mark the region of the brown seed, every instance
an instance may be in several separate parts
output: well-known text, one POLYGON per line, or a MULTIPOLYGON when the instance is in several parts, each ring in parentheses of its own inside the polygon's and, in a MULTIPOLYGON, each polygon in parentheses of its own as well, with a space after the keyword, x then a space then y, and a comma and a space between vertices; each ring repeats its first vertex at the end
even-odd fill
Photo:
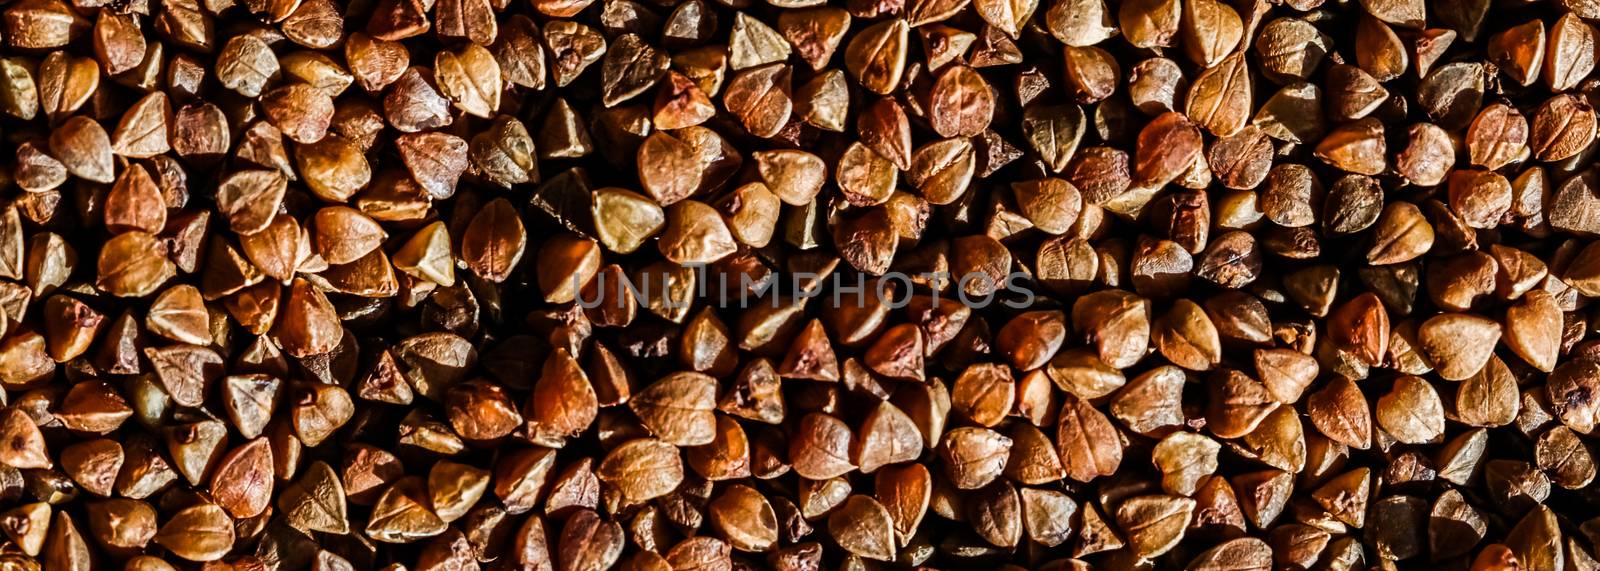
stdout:
POLYGON ((1434 241, 1434 229, 1415 205, 1407 202, 1395 202, 1386 206, 1377 223, 1373 238, 1373 244, 1367 255, 1368 263, 1375 265, 1386 265, 1407 262, 1425 254, 1432 248, 1434 241))
POLYGON ((1447 380, 1462 380, 1478 372, 1492 355, 1493 349, 1501 335, 1501 327, 1498 323, 1476 315, 1461 313, 1446 313, 1426 320, 1418 329, 1419 348, 1434 364, 1439 376, 1447 380))
POLYGON ((1200 306, 1186 299, 1175 300, 1171 310, 1155 323, 1152 340, 1158 351, 1174 363, 1187 369, 1199 371, 1209 370, 1221 360, 1221 342, 1215 326, 1200 306))
POLYGON ((1323 206, 1323 221, 1328 230, 1337 234, 1350 234, 1363 231, 1375 224, 1381 216, 1381 211, 1383 200, 1383 189, 1375 179, 1362 175, 1348 175, 1335 182, 1329 190, 1323 206))
POLYGON ((760 20, 742 12, 736 15, 730 37, 730 67, 736 71, 782 61, 788 57, 791 48, 779 33, 760 20))
POLYGON ((749 438, 740 424, 730 416, 717 416, 717 434, 710 445, 688 449, 686 459, 695 471, 710 480, 717 481, 748 477, 751 473, 751 463, 749 438))
POLYGON ((1184 16, 1181 31, 1184 47, 1191 60, 1202 66, 1210 67, 1215 64, 1238 45, 1245 31, 1243 23, 1235 10, 1223 2, 1203 1, 1183 4, 1184 16))
POLYGON ((1577 155, 1595 139, 1596 123, 1594 110, 1588 103, 1576 97, 1568 95, 1559 95, 1544 102, 1534 114, 1531 126, 1529 144, 1535 159, 1548 162, 1559 161, 1577 155))
POLYGON ((1550 508, 1541 505, 1530 511, 1511 531, 1506 540, 1506 544, 1515 556, 1515 560, 1524 563, 1528 568, 1561 566, 1563 556, 1557 538, 1560 534, 1555 514, 1550 508))
MULTIPOLYGON (((833 240, 839 249, 840 257, 857 269, 870 274, 879 275, 888 271, 898 239, 886 209, 874 206, 857 217, 842 217, 833 228, 833 240)), ((873 366, 870 358, 868 365, 873 366)))
POLYGON ((905 108, 892 98, 880 98, 866 109, 857 120, 857 128, 861 134, 861 143, 884 158, 888 159, 901 169, 909 169, 913 149, 909 121, 905 108))
MULTIPOLYGON (((831 60, 834 53, 842 42, 850 26, 851 19, 848 11, 834 7, 819 6, 784 11, 780 13, 776 23, 777 30, 787 42, 815 71, 821 71, 831 60)), ((740 13, 741 20, 746 17, 740 13)))
POLYGON ((72 57, 61 51, 56 51, 45 57, 39 65, 38 84, 38 93, 45 110, 53 121, 80 111, 98 90, 99 70, 93 59, 85 57, 72 57))
POLYGON ((1536 290, 1528 292, 1519 303, 1507 308, 1505 322, 1505 340, 1508 347, 1526 362, 1543 371, 1552 371, 1556 365, 1559 348, 1559 332, 1562 321, 1560 310, 1554 298, 1546 292, 1536 290))
POLYGON ((436 199, 447 198, 454 194, 457 182, 469 165, 469 144, 458 137, 441 133, 417 133, 401 135, 395 143, 402 159, 413 180, 436 199))
POLYGON ((64 46, 74 38, 82 35, 89 25, 65 3, 44 0, 27 2, 6 10, 4 14, 8 43, 14 47, 29 49, 44 49, 64 46))
POLYGON ((1107 365, 1091 350, 1080 348, 1062 351, 1051 361, 1047 369, 1047 374, 1058 387, 1081 398, 1098 398, 1109 395, 1124 385, 1126 381, 1121 371, 1107 365))
POLYGON ((1488 57, 1512 80, 1525 86, 1530 85, 1537 80, 1540 68, 1544 64, 1546 43, 1544 22, 1535 20, 1511 28, 1490 38, 1488 48, 1488 57))
POLYGON ((826 480, 815 481, 803 479, 801 489, 797 495, 797 499, 800 503, 798 515, 802 517, 816 517, 826 514, 838 507, 851 494, 851 487, 848 481, 839 477, 826 480))
POLYGON ((944 137, 971 137, 980 134, 989 124, 994 112, 994 104, 992 91, 981 75, 969 67, 956 65, 945 69, 934 83, 930 96, 929 110, 934 130, 944 137))
POLYGON ((136 550, 145 548, 158 531, 156 512, 147 502, 122 498, 89 504, 87 521, 93 536, 107 547, 116 550, 136 550))
POLYGON ((1147 48, 1171 45, 1179 32, 1179 24, 1182 13, 1180 2, 1165 0, 1139 0, 1139 1, 1122 5, 1118 11, 1118 19, 1128 40, 1136 47, 1147 48))
POLYGON ((278 59, 266 42, 254 35, 240 35, 232 38, 224 45, 218 59, 219 64, 217 75, 223 86, 247 97, 256 97, 261 95, 263 88, 272 75, 276 74, 279 69, 278 59))
POLYGON ((896 186, 898 175, 898 170, 891 161, 883 157, 866 145, 855 143, 848 148, 840 159, 836 170, 835 179, 841 192, 847 201, 856 206, 873 206, 887 201, 896 186))
POLYGON ((461 238, 460 253, 468 268, 476 275, 495 282, 504 281, 522 258, 527 240, 525 228, 514 208, 507 200, 500 198, 489 203, 473 217, 461 238))
POLYGON ((837 418, 821 413, 813 413, 802 417, 789 446, 789 458, 797 474, 815 480, 826 480, 847 473, 855 468, 851 461, 851 451, 855 437, 850 428, 837 418))
POLYGON ((1317 210, 1314 205, 1321 202, 1323 191, 1322 184, 1306 166, 1295 164, 1281 164, 1272 168, 1266 181, 1267 186, 1260 199, 1259 203, 1266 218, 1279 225, 1291 228, 1303 227, 1315 223, 1317 216, 1317 210))
POLYGON ((1110 366, 1120 368, 1132 366, 1143 354, 1148 346, 1150 326, 1148 301, 1129 293, 1117 290, 1108 290, 1081 297, 1075 302, 1071 314, 1073 327, 1079 334, 1088 335, 1094 340, 1100 359, 1110 366))
POLYGON ((655 132, 644 140, 637 153, 637 162, 640 166, 640 180, 646 192, 660 204, 670 205, 692 195, 701 182, 695 169, 699 161, 693 148, 682 139, 664 132, 655 132))
POLYGON ((1339 119, 1351 120, 1367 116, 1388 100, 1389 94, 1375 78, 1359 68, 1346 65, 1340 65, 1331 69, 1328 89, 1334 116, 1339 119))
POLYGON ((329 135, 312 144, 295 147, 295 162, 307 184, 318 197, 334 202, 344 202, 371 181, 371 168, 357 147, 344 137, 337 135, 329 135))
POLYGON ((1262 264, 1261 255, 1251 234, 1240 231, 1233 231, 1218 237, 1209 244, 1196 262, 1195 275, 1227 288, 1240 288, 1255 280, 1259 275, 1262 264))
POLYGON ((538 274, 539 284, 546 300, 555 303, 566 303, 576 298, 580 289, 592 279, 599 270, 601 258, 599 244, 591 240, 576 237, 569 234, 560 234, 547 241, 541 247, 539 258, 547 263, 541 264, 538 274))
POLYGON ((175 113, 172 140, 173 149, 182 157, 205 161, 219 159, 231 146, 231 135, 226 117, 221 109, 213 104, 187 104, 175 113))
POLYGON ((438 535, 446 531, 446 524, 427 507, 428 499, 425 494, 423 477, 413 476, 396 481, 379 497, 364 531, 370 537, 377 541, 389 543, 407 543, 438 535))
POLYGON ((852 495, 828 517, 828 533, 845 550, 862 557, 881 561, 891 561, 894 557, 894 533, 890 513, 877 501, 864 495, 852 495))
POLYGON ((1430 441, 1443 432, 1443 410, 1437 393, 1431 385, 1418 377, 1406 376, 1396 380, 1390 392, 1379 398, 1376 404, 1376 418, 1379 426, 1402 443, 1418 443, 1430 441))
POLYGON ((919 457, 924 446, 923 434, 919 432, 914 420, 899 408, 886 401, 880 404, 863 422, 859 430, 860 438, 854 455, 863 473, 872 473, 885 466, 914 461, 919 457))
POLYGON ((492 440, 506 436, 522 424, 522 418, 510 396, 498 385, 469 381, 449 388, 445 396, 446 413, 456 433, 469 440, 492 440))
POLYGON ((350 420, 354 413, 352 401, 346 391, 339 387, 328 385, 303 386, 295 398, 295 405, 291 410, 290 416, 296 438, 310 446, 316 446, 325 440, 350 420))
POLYGON ((979 364, 968 367, 954 382, 951 392, 953 410, 962 414, 977 424, 988 427, 996 426, 1011 411, 1015 396, 1015 384, 1011 378, 1009 369, 1004 366, 989 364, 979 364))
POLYGON ((635 501, 645 501, 665 494, 676 488, 682 477, 682 466, 677 449, 670 444, 655 439, 637 439, 626 442, 610 451, 595 472, 601 480, 619 488, 625 496, 635 501))
POLYGON ((165 94, 161 92, 153 92, 142 98, 125 112, 111 136, 112 149, 117 154, 132 158, 149 158, 170 150, 168 129, 173 120, 173 112, 165 94))
MULTIPOLYGON (((286 177, 298 177, 283 144, 281 131, 267 121, 257 121, 242 136, 237 155, 241 162, 241 166, 252 166, 270 170, 277 170, 286 177)), ((372 116, 365 116, 361 120, 377 118, 372 116)), ((341 130, 356 131, 340 126, 341 130)))
POLYGON ((378 39, 362 32, 353 32, 346 38, 345 51, 346 60, 352 74, 360 85, 370 92, 377 92, 398 80, 406 71, 406 64, 409 59, 409 53, 402 43, 378 39))
POLYGON ((1254 47, 1269 78, 1281 83, 1306 80, 1332 48, 1332 39, 1310 23, 1302 19, 1290 16, 1274 19, 1262 27, 1254 47))
POLYGON ((1057 178, 1047 178, 1013 183, 1012 190, 1016 197, 1020 213, 1031 221, 1039 229, 1052 234, 1065 234, 1077 220, 1082 207, 1082 199, 1078 188, 1068 181, 1057 178))
POLYGON ((1315 153, 1317 157, 1332 166, 1348 172, 1372 176, 1379 174, 1386 168, 1384 129, 1382 123, 1372 118, 1365 118, 1339 127, 1329 134, 1317 145, 1315 153))
POLYGON ((110 183, 114 181, 112 155, 109 137, 99 123, 87 117, 77 116, 70 119, 52 131, 50 138, 50 149, 72 175, 95 182, 110 183))
POLYGON ((82 487, 94 494, 102 496, 110 496, 116 475, 124 461, 123 449, 118 443, 105 439, 80 442, 61 450, 61 462, 63 471, 82 487))
POLYGON ((165 245, 150 234, 140 231, 131 231, 116 235, 102 247, 98 263, 98 287, 119 296, 130 297, 142 297, 154 292, 176 273, 176 268, 168 258, 165 245))
POLYGON ((729 81, 723 96, 724 107, 740 119, 746 130, 757 137, 768 138, 775 137, 787 122, 793 109, 793 100, 790 94, 792 73, 789 66, 776 63, 737 72, 729 81))
POLYGON ((1152 460, 1162 473, 1162 488, 1170 493, 1187 496, 1192 496, 1195 492, 1200 478, 1210 474, 1217 469, 1217 455, 1221 447, 1216 441, 1199 434, 1179 432, 1166 437, 1156 445, 1152 453, 1152 460))
POLYGON ((1208 382, 1208 392, 1211 399, 1207 407, 1206 415, 1208 426, 1215 435, 1224 438, 1235 438, 1250 433, 1279 406, 1264 385, 1238 371, 1223 370, 1214 374, 1208 382))
POLYGON ((620 188, 607 187, 594 190, 592 200, 595 224, 600 240, 608 249, 621 254, 631 253, 662 228, 666 222, 666 216, 661 207, 646 197, 620 188))
POLYGON ((1552 481, 1563 488, 1574 489, 1585 486, 1594 479, 1596 471, 1595 461, 1592 454, 1572 430, 1564 426, 1557 426, 1540 435, 1536 442, 1534 456, 1537 465, 1550 474, 1552 481))
POLYGON ((536 161, 533 139, 521 122, 509 117, 498 117, 490 129, 473 137, 469 145, 469 157, 473 166, 482 171, 497 184, 508 187, 515 184, 539 181, 540 175, 536 161))
POLYGON ((329 263, 337 265, 348 264, 376 250, 387 236, 378 223, 355 209, 336 206, 321 209, 314 215, 312 228, 315 238, 313 242, 317 253, 329 263))
POLYGON ((1115 35, 1116 29, 1113 13, 1102 0, 1071 0, 1051 4, 1045 16, 1047 28, 1054 37, 1068 45, 1095 45, 1115 35))
POLYGON ((1116 521, 1128 534, 1128 545, 1142 557, 1153 557, 1168 551, 1182 540, 1191 514, 1196 504, 1192 499, 1172 496, 1139 496, 1126 500, 1116 511, 1116 521))
POLYGON ((543 31, 544 42, 552 54, 552 64, 551 71, 558 87, 565 87, 589 66, 600 60, 606 49, 606 40, 592 28, 566 20, 556 20, 547 25, 543 31))
MULTIPOLYGON (((1032 105, 1024 110, 1023 133, 1034 150, 1040 154, 1052 172, 1060 172, 1066 169, 1075 153, 1087 127, 1087 122, 1082 109, 1078 106, 1069 104, 1056 106, 1032 105)), ((1184 121, 1184 125, 1193 126, 1184 121)))
POLYGON ((1451 173, 1449 189, 1449 198, 1451 209, 1462 218, 1463 223, 1474 228, 1494 227, 1510 209, 1512 198, 1511 183, 1498 173, 1468 170, 1451 173))
POLYGON ((1134 171, 1136 184, 1152 186, 1163 184, 1177 178, 1200 155, 1203 143, 1197 125, 1181 114, 1169 112, 1154 119, 1139 135, 1134 171))
POLYGON ((846 77, 842 70, 832 69, 823 72, 800 86, 794 93, 795 113, 808 124, 826 131, 840 132, 845 130, 845 121, 849 106, 849 95, 846 89, 846 77))
POLYGON ((220 560, 232 548, 236 538, 232 522, 222 508, 215 504, 204 503, 177 512, 163 525, 154 537, 154 541, 180 557, 192 561, 202 562, 220 560))
POLYGON ((285 300, 282 318, 274 329, 274 334, 286 353, 299 357, 328 353, 336 348, 343 336, 343 331, 333 307, 324 293, 304 279, 295 279, 285 300))
POLYGON ((1517 385, 1505 363, 1497 358, 1492 358, 1483 370, 1463 381, 1456 391, 1456 414, 1464 425, 1506 425, 1515 420, 1520 406, 1520 396, 1517 392, 1517 385))
POLYGON ((716 384, 712 378, 702 374, 685 372, 668 376, 648 386, 629 401, 629 406, 653 434, 670 443, 680 446, 696 446, 710 443, 714 436, 716 384))
POLYGON ((1364 449, 1370 446, 1372 431, 1371 413, 1364 395, 1353 382, 1341 378, 1332 381, 1322 389, 1310 395, 1306 407, 1312 423, 1325 436, 1355 448, 1364 449))
POLYGON ((715 114, 715 107, 709 98, 692 80, 678 72, 668 71, 657 92, 652 119, 656 127, 664 129, 675 129, 702 124, 715 114))
POLYGON ((1121 462, 1122 453, 1119 438, 1114 427, 1104 415, 1080 399, 1069 397, 1063 404, 1056 438, 1059 454, 1062 459, 1068 477, 1081 482, 1087 482, 1101 476, 1107 476, 1115 472, 1121 462))
POLYGON ((1497 169, 1522 158, 1529 138, 1529 129, 1526 119, 1514 108, 1501 102, 1486 107, 1474 120, 1466 135, 1468 149, 1473 163, 1491 170, 1497 169))
POLYGON ((524 409, 523 414, 529 422, 530 429, 536 437, 559 440, 582 431, 593 422, 597 413, 598 397, 584 372, 570 354, 564 349, 558 349, 545 360, 541 375, 534 385, 533 394, 524 409))
POLYGON ((615 106, 648 90, 664 75, 670 62, 669 55, 647 44, 636 34, 626 34, 613 41, 604 58, 602 66, 603 102, 608 107, 615 106))
POLYGON ((675 203, 668 211, 666 225, 658 243, 662 253, 667 259, 680 264, 705 264, 717 261, 733 253, 737 245, 723 218, 714 208, 702 202, 691 200, 675 203))
POLYGON ((1207 150, 1207 160, 1212 171, 1225 186, 1235 189, 1251 189, 1257 187, 1267 178, 1271 163, 1272 145, 1266 134, 1256 127, 1250 126, 1229 137, 1220 139, 1207 150))
MULTIPOLYGON (((596 513, 590 510, 582 510, 569 518, 559 536, 560 570, 573 570, 604 569, 614 564, 622 552, 624 539, 622 527, 615 523, 602 520, 596 513)), ((543 533, 541 529, 536 528, 528 531, 543 533)), ((548 555, 543 562, 548 565, 548 555)))
POLYGON ((467 44, 453 51, 442 51, 435 56, 434 71, 440 93, 457 108, 469 114, 485 118, 492 118, 500 103, 501 83, 500 67, 493 55, 488 49, 476 44, 467 44))
POLYGON ((287 179, 280 171, 268 170, 246 170, 230 174, 219 186, 217 192, 218 210, 227 217, 230 226, 235 232, 246 235, 264 231, 274 218, 287 190, 287 179))
POLYGON ((848 42, 844 56, 847 70, 864 88, 875 93, 886 95, 898 85, 905 68, 909 29, 908 22, 900 19, 889 19, 866 28, 848 42))
POLYGON ((1380 81, 1389 81, 1403 73, 1409 64, 1409 57, 1404 43, 1390 26, 1377 18, 1363 17, 1356 24, 1356 45, 1361 47, 1357 54, 1357 64, 1380 81))
POLYGON ((292 141, 304 144, 315 143, 327 135, 335 110, 333 101, 327 93, 307 83, 295 83, 267 92, 262 96, 263 110, 268 120, 292 141))
MULTIPOLYGON (((411 67, 402 71, 394 81, 383 102, 384 114, 395 127, 403 132, 413 133, 451 124, 451 118, 448 113, 450 102, 440 91, 433 73, 426 67, 411 67)), ((396 57, 404 54, 396 53, 389 56, 396 57)))
POLYGON ((47 299, 44 308, 46 318, 45 329, 45 337, 50 357, 58 362, 66 362, 86 352, 104 321, 104 316, 76 299, 57 294, 47 299))
POLYGON ((1424 29, 1415 43, 1414 55, 1419 76, 1427 76, 1432 67, 1455 40, 1458 34, 1455 30, 1439 28, 1424 29))
POLYGON ((12 176, 22 189, 37 192, 50 191, 66 182, 68 175, 65 165, 35 143, 29 142, 19 146, 17 150, 17 164, 12 176))
POLYGON ((1571 89, 1595 67, 1595 32, 1593 28, 1578 17, 1570 13, 1562 17, 1551 27, 1543 65, 1543 78, 1551 90, 1559 92, 1571 89))
POLYGON ((235 518, 253 518, 268 508, 272 494, 273 479, 272 470, 273 463, 271 450, 266 439, 258 437, 224 455, 211 475, 210 488, 217 503, 235 518))
POLYGON ((709 504, 710 520, 713 526, 717 527, 728 540, 731 547, 742 551, 759 552, 765 551, 778 540, 778 521, 771 505, 757 490, 744 485, 734 485, 729 487, 709 504))
MULTIPOLYGON (((1219 137, 1231 136, 1239 131, 1249 119, 1252 111, 1251 84, 1243 52, 1235 52, 1200 74, 1191 86, 1187 99, 1185 114, 1193 119, 1195 123, 1219 137)), ((1218 9, 1227 9, 1218 2, 1218 9)))
POLYGON ((440 461, 430 469, 427 480, 430 502, 435 512, 443 521, 450 522, 455 521, 466 515, 468 509, 478 501, 488 489, 490 482, 490 473, 486 470, 452 462, 440 461))
MULTIPOLYGON (((302 3, 281 22, 281 27, 288 38, 299 45, 316 49, 324 49, 333 47, 344 33, 343 26, 344 22, 337 5, 327 0, 311 0, 302 3)), ((449 12, 445 11, 438 14, 441 19, 447 18, 449 12)))

